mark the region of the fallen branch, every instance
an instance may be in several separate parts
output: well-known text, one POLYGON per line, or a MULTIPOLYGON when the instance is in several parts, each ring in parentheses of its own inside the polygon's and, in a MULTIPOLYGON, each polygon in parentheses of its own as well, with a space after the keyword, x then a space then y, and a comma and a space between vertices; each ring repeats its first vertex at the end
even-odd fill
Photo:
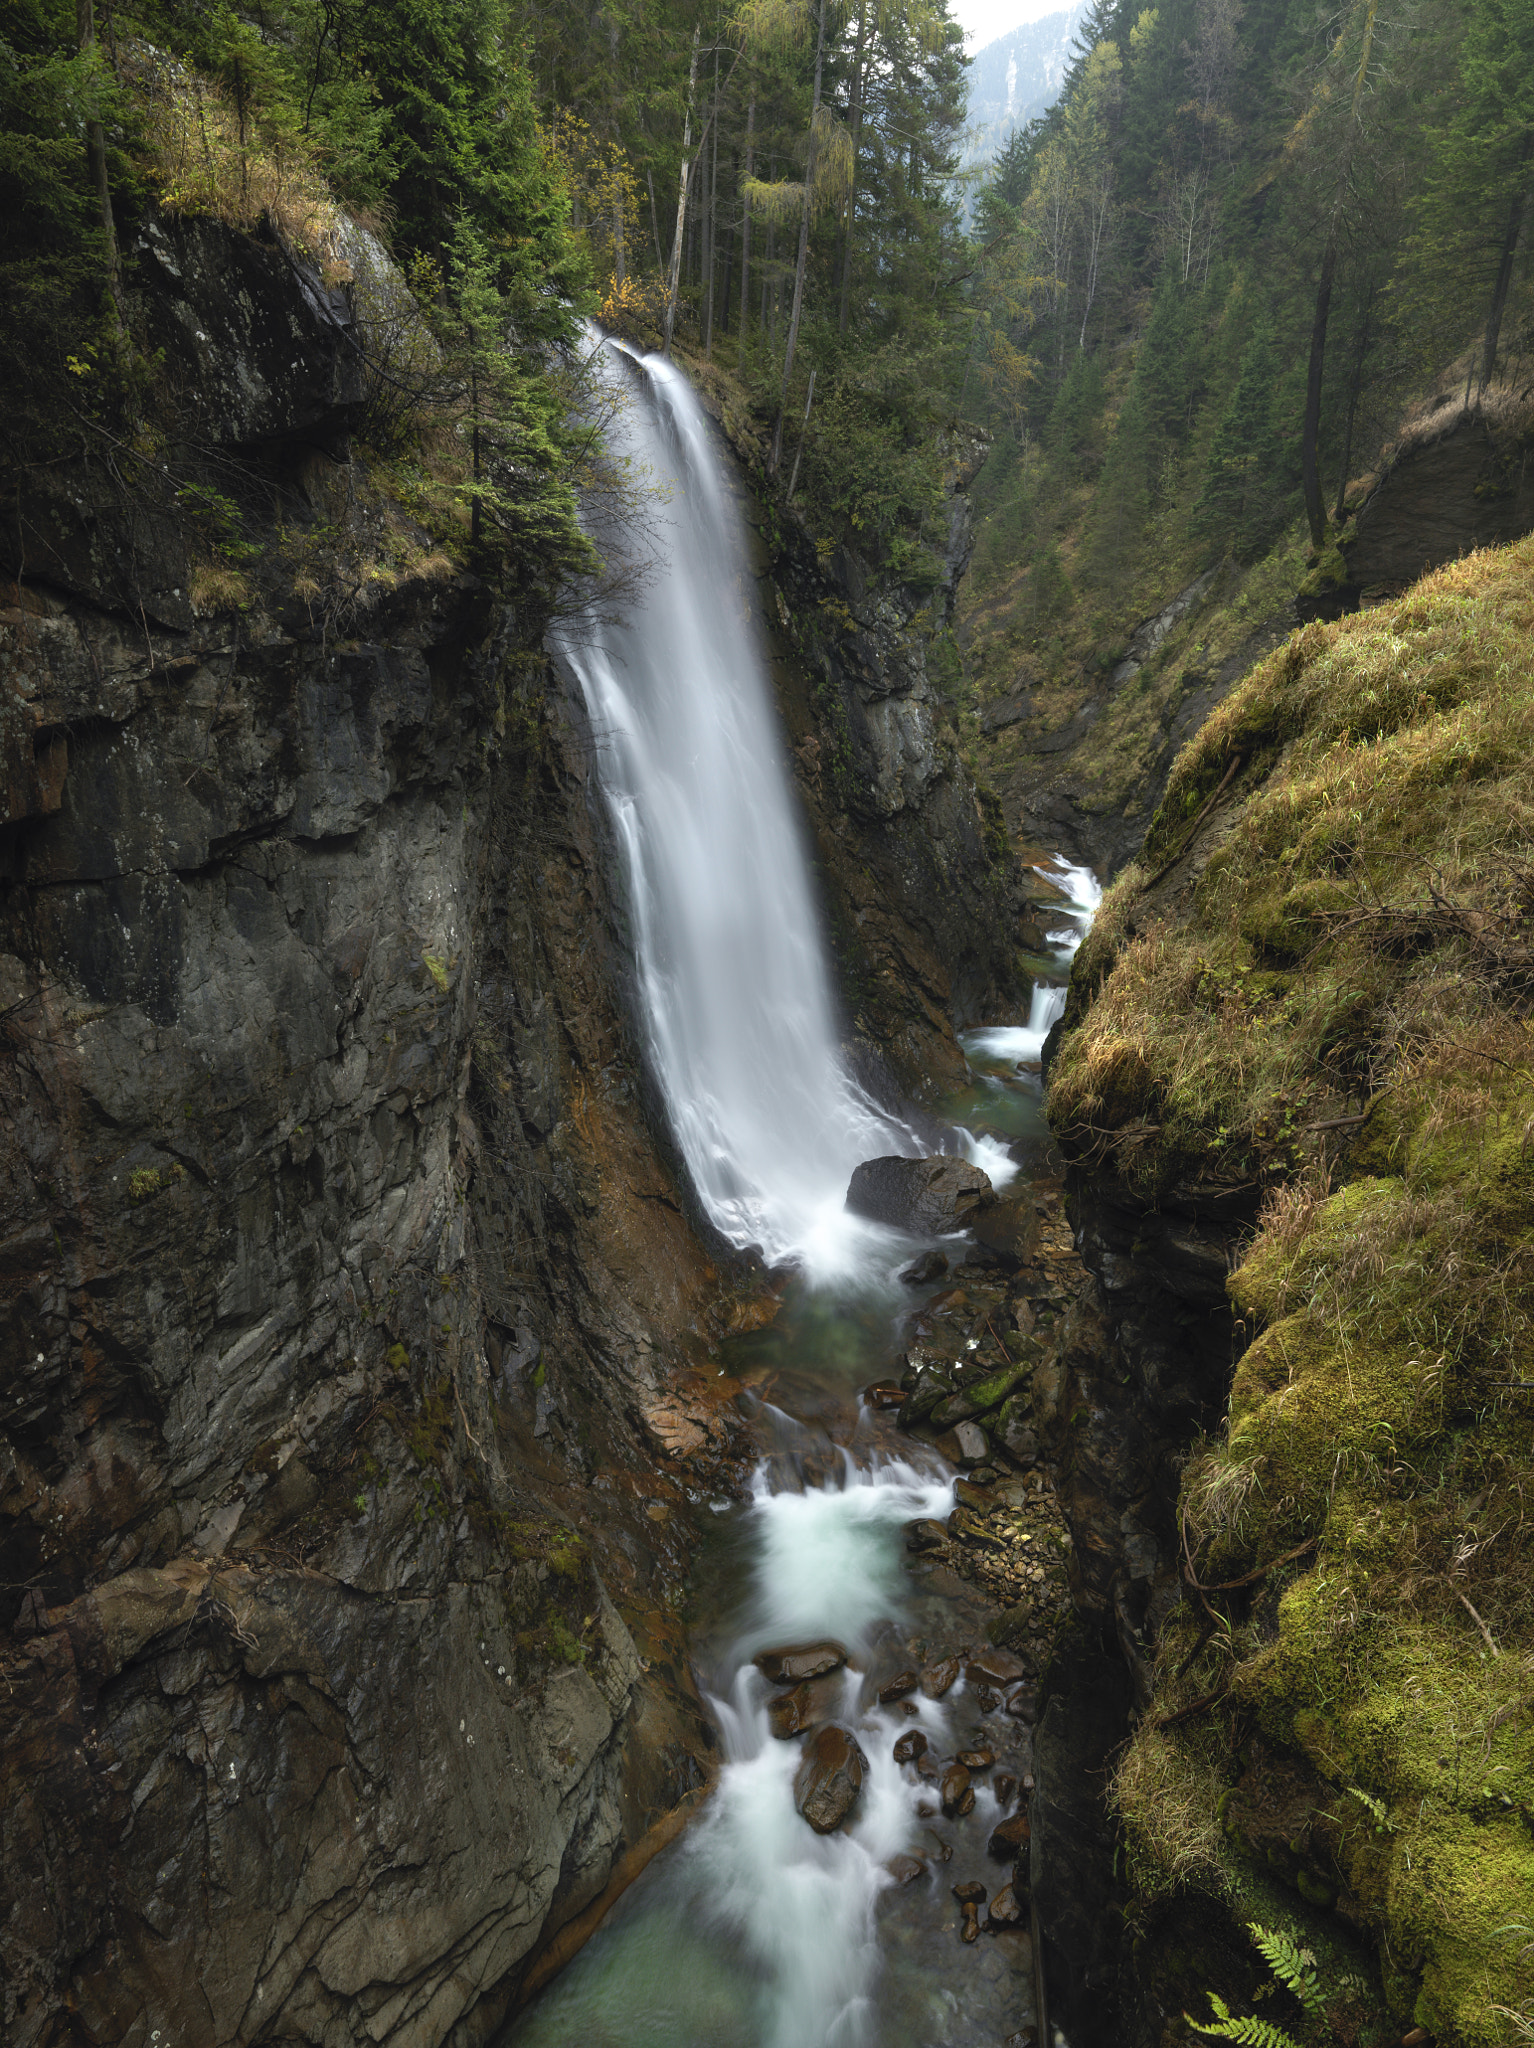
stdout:
POLYGON ((1465 1594, 1451 1583, 1450 1589, 1461 1602, 1477 1626, 1493 1657, 1500 1657, 1500 1650, 1483 1618, 1465 1594))
POLYGON ((1144 885, 1145 890, 1155 887, 1178 863, 1190 848, 1201 826, 1244 763, 1244 756, 1239 754, 1231 760, 1220 783, 1201 808, 1187 829, 1176 851, 1144 885))

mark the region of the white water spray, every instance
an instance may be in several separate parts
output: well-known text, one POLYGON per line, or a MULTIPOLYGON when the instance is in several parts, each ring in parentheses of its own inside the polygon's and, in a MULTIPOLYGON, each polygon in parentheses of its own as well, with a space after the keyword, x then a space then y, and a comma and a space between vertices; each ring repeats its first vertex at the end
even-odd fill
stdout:
MULTIPOLYGON (((1067 994, 1066 986, 1039 978, 1033 986, 1027 1026, 987 1027, 964 1034, 963 1043, 971 1060, 1032 1067, 1040 1062, 1045 1039, 1064 1011, 1067 994)), ((1043 872, 1064 899, 1057 913, 1051 905, 1049 913, 1062 921, 1047 928, 1047 937, 1062 973, 1068 974, 1070 963, 1089 929, 1102 897, 1101 887, 1091 869, 1061 864, 1043 872)))
POLYGON ((759 1246, 769 1262, 797 1261, 817 1280, 850 1274, 889 1240, 843 1208, 852 1168, 869 1157, 924 1150, 915 1135, 879 1109, 847 1072, 838 1041, 831 989, 763 656, 750 613, 750 578, 737 509, 725 490, 705 415, 684 376, 668 362, 604 344, 605 370, 625 399, 608 440, 670 490, 656 517, 653 570, 623 620, 591 622, 559 643, 581 683, 597 739, 599 772, 625 860, 648 1046, 680 1148, 708 1217, 733 1244, 759 1246))

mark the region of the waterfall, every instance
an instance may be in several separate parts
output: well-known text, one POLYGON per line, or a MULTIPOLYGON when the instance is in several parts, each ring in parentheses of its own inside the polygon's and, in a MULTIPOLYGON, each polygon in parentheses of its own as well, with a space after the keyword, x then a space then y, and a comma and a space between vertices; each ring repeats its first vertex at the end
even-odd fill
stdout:
POLYGON ((558 632, 556 642, 579 679, 596 737, 598 772, 624 860, 647 1047, 681 1152, 707 1216, 732 1244, 758 1246, 769 1263, 793 1261, 821 1280, 849 1273, 887 1238, 843 1209, 852 1168, 867 1157, 925 1149, 913 1134, 877 1107, 847 1072, 838 1038, 834 1002, 765 660, 751 615, 751 579, 738 512, 725 486, 706 418, 684 375, 668 362, 604 343, 602 368, 620 402, 608 444, 664 488, 651 537, 653 559, 640 592, 621 619, 594 617, 558 632))

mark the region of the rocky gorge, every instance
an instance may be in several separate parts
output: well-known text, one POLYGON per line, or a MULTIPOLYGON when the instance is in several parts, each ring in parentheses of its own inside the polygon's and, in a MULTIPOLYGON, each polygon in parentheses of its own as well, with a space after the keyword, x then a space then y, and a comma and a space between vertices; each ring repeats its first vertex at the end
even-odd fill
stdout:
MULTIPOLYGON (((727 1481, 739 1432, 710 1361, 720 1340, 758 1315, 753 1278, 702 1225, 639 1057, 616 873, 582 706, 523 616, 436 549, 384 472, 351 449, 364 401, 355 301, 280 241, 163 215, 146 223, 134 275, 138 314, 166 351, 165 469, 133 491, 91 438, 7 506, 4 712, 5 1334, 5 2035, 16 2042, 289 2039, 467 2043, 492 2036, 531 1970, 709 1778, 713 1740, 689 1678, 678 1617, 697 1484, 727 1481), (204 495, 232 487, 269 507, 268 537, 233 603, 210 575, 204 495)), ((991 894, 1014 886, 954 759, 940 756, 918 660, 885 669, 882 642, 865 649, 874 812, 834 827, 831 896, 871 981, 864 1009, 892 1075, 956 1071, 952 1020, 1014 972, 991 894), (946 886, 977 891, 968 925, 938 908, 946 886)))

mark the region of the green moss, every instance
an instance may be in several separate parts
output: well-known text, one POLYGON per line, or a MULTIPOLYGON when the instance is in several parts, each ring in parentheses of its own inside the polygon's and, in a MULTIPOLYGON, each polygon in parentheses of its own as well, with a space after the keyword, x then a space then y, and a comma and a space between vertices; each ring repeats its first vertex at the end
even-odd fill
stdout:
POLYGON ((1296 635, 1213 718, 1176 766, 1148 860, 1110 894, 1096 961, 1073 986, 1070 1028, 1051 1075, 1050 1116, 1068 1150, 1103 1160, 1151 1196, 1179 1177, 1268 1190, 1260 1225, 1229 1285, 1244 1338, 1224 1429, 1189 1461, 1180 1502, 1194 1566, 1224 1620, 1221 1638, 1202 1646, 1191 1613, 1169 1622, 1157 1657, 1160 1712, 1227 1688, 1194 1722, 1158 1733, 1148 1716, 1119 1775, 1142 1884, 1182 1869, 1231 1896, 1249 1731, 1315 1778, 1303 1856, 1281 1843, 1275 1872, 1320 1906, 1331 1896, 1371 1933, 1393 2013, 1446 2048, 1492 2048, 1534 2004, 1534 1698, 1524 1647, 1534 1633, 1534 1412, 1527 1361, 1534 1332, 1534 1038, 1525 1015, 1534 967, 1534 899, 1525 850, 1534 832, 1534 541, 1460 562, 1379 611, 1296 635), (1219 842, 1192 891, 1147 895, 1156 870, 1238 757, 1219 842))

